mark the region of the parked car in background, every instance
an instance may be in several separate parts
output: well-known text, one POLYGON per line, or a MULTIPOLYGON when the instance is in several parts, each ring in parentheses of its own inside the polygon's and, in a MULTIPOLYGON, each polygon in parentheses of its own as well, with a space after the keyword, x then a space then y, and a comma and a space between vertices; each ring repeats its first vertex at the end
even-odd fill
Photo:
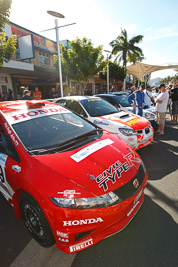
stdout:
POLYGON ((65 107, 66 107, 80 115, 86 118, 90 121, 104 129, 118 136, 133 148, 138 149, 147 145, 151 143, 153 139, 153 129, 148 120, 139 116, 123 111, 118 113, 118 109, 106 101, 99 97, 75 96, 69 96, 67 97, 60 98, 53 100, 57 103, 65 107))
POLYGON ((33 238, 44 247, 49 247, 55 243, 58 248, 67 253, 74 253, 92 246, 107 237, 116 233, 126 227, 142 205, 144 198, 144 191, 147 181, 147 173, 139 155, 120 139, 79 116, 60 106, 46 101, 12 101, 12 102, 0 102, 0 191, 13 207, 17 217, 21 216, 33 238))
MULTIPOLYGON (((114 91, 112 94, 97 94, 96 96, 100 97, 108 102, 114 106, 119 110, 128 112, 133 113, 133 109, 129 103, 127 98, 127 94, 120 92, 116 93, 115 95, 114 91)), ((154 128, 156 124, 156 115, 155 117, 156 112, 154 107, 150 107, 152 108, 144 109, 143 110, 143 117, 150 121, 151 124, 154 128)))

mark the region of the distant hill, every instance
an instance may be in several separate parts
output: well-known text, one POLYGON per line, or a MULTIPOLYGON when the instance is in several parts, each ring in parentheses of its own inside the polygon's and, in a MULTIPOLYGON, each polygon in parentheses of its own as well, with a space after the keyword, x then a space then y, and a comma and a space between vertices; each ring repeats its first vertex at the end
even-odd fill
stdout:
POLYGON ((159 77, 156 78, 152 79, 149 80, 150 85, 153 86, 158 86, 159 85, 161 80, 163 79, 159 77))

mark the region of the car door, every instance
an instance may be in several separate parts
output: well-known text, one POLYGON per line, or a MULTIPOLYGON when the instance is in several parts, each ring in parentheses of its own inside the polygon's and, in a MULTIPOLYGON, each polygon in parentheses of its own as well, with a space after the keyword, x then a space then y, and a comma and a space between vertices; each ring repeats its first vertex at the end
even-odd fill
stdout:
POLYGON ((4 130, 1 123, 0 124, 0 191, 4 196, 7 199, 11 199, 14 193, 14 189, 16 188, 16 181, 17 183, 19 178, 17 174, 21 172, 20 159, 20 158, 16 150, 14 145, 11 140, 8 134, 4 130))

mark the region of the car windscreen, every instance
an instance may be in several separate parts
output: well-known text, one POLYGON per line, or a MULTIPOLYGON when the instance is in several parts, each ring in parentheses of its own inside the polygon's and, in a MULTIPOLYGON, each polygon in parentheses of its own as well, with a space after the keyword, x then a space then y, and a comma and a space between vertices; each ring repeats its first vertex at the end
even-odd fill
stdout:
MULTIPOLYGON (((25 121, 12 125, 12 126, 22 142, 29 152, 31 151, 36 152, 45 152, 45 150, 54 149, 61 147, 61 149, 65 143, 65 147, 69 144, 73 145, 80 142, 80 136, 83 137, 82 141, 87 138, 87 134, 89 137, 91 133, 95 132, 98 128, 76 115, 72 113, 59 113, 61 114, 50 115, 38 118, 36 118, 25 121)), ((91 137, 94 138, 94 134, 91 134, 91 137)))
POLYGON ((121 95, 119 96, 115 96, 115 100, 123 107, 130 107, 131 106, 128 101, 128 99, 126 95, 121 95))
POLYGON ((114 113, 118 113, 118 110, 116 108, 106 101, 100 98, 93 98, 89 99, 85 99, 80 101, 81 103, 84 107, 91 117, 94 117, 106 115, 114 113))

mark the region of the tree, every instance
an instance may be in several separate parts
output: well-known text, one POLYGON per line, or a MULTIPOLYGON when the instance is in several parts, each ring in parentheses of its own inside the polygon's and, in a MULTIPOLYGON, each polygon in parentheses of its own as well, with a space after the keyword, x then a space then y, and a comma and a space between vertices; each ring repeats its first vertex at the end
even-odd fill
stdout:
POLYGON ((15 36, 6 38, 5 34, 3 28, 4 30, 5 25, 8 20, 9 14, 10 14, 9 10, 11 5, 12 0, 0 0, 0 67, 1 65, 2 67, 4 62, 8 62, 11 58, 16 49, 16 38, 15 36))
MULTIPOLYGON (((120 66, 115 62, 113 63, 114 62, 109 62, 109 78, 112 83, 114 83, 118 81, 124 81, 124 80, 126 76, 126 72, 124 67, 120 66)), ((106 65, 102 72, 101 70, 99 73, 100 78, 104 80, 107 80, 107 67, 106 65)))
POLYGON ((126 69, 127 63, 129 61, 134 63, 138 60, 141 60, 143 57, 144 56, 142 50, 138 46, 134 45, 137 44, 142 41, 143 37, 143 35, 139 35, 132 37, 129 41, 128 38, 127 32, 125 29, 121 29, 121 33, 116 39, 109 43, 112 47, 112 54, 117 55, 116 60, 119 59, 119 61, 123 60, 123 65, 126 69))
MULTIPOLYGON (((102 54, 102 47, 100 46, 94 48, 92 43, 90 39, 85 38, 81 39, 81 41, 78 37, 76 40, 70 42, 70 44, 71 48, 67 50, 64 46, 61 46, 61 55, 62 69, 63 75, 65 75, 69 78, 74 80, 81 84, 83 83, 85 88, 88 82, 88 78, 91 77, 96 74, 103 68, 105 63, 103 60, 104 58, 102 54)), ((56 66, 58 66, 58 60, 56 55, 55 58, 56 66)))

